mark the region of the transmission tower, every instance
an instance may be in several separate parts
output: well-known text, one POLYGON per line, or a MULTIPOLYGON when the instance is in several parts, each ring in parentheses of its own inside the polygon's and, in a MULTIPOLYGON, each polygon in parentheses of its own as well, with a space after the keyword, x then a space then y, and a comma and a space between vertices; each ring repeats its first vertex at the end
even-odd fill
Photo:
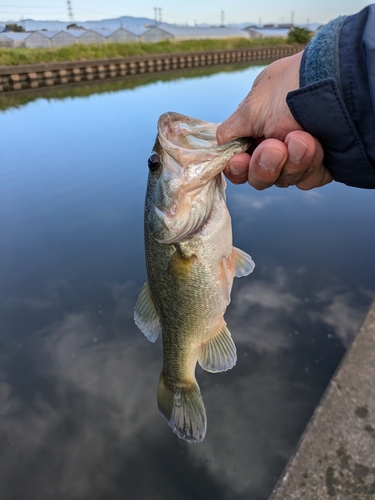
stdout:
POLYGON ((68 18, 69 16, 70 21, 73 22, 74 18, 73 19, 73 14, 71 0, 67 0, 68 18))

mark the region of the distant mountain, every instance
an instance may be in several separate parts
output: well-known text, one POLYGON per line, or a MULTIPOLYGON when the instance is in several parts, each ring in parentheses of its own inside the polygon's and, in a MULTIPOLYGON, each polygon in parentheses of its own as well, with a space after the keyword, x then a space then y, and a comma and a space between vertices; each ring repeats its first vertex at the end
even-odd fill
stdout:
MULTIPOLYGON (((128 16, 123 16, 115 19, 106 19, 98 21, 75 21, 76 24, 87 29, 98 29, 102 28, 111 29, 116 29, 121 27, 135 27, 139 26, 142 27, 146 25, 154 25, 154 20, 147 18, 139 18, 128 16)), ((26 19, 22 21, 14 21, 0 22, 0 30, 4 29, 6 24, 14 22, 25 27, 26 31, 32 31, 45 29, 51 31, 61 30, 66 28, 70 23, 70 21, 66 22, 60 21, 36 21, 32 19, 26 19)))
MULTIPOLYGON (((76 24, 85 28, 86 29, 98 29, 102 28, 111 29, 117 29, 121 27, 143 27, 146 25, 155 25, 155 20, 148 18, 141 18, 129 16, 120 16, 122 17, 111 19, 106 19, 98 21, 75 21, 76 24)), ((4 29, 6 24, 11 23, 16 23, 24 27, 26 31, 33 31, 45 29, 51 31, 56 31, 64 29, 71 23, 69 22, 57 21, 36 21, 32 19, 26 19, 22 21, 16 21, 12 20, 5 22, 0 21, 0 32, 4 29)), ((254 25, 257 23, 246 22, 241 23, 233 23, 226 26, 239 29, 243 29, 250 25, 254 25)), ((314 31, 321 25, 317 23, 312 23, 307 26, 302 24, 299 27, 307 27, 311 30, 314 31)), ((168 23, 158 23, 158 26, 163 27, 167 27, 171 25, 168 23)), ((210 25, 206 23, 197 24, 197 27, 209 27, 210 25)))

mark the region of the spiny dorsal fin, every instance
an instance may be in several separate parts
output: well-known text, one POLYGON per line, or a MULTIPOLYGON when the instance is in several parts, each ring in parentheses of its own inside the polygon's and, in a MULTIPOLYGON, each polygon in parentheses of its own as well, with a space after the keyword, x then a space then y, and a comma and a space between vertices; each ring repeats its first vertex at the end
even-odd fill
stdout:
POLYGON ((157 397, 159 410, 164 417, 168 420, 169 425, 179 438, 191 443, 197 443, 203 441, 206 433, 207 422, 205 409, 198 384, 195 382, 191 384, 172 388, 168 384, 166 378, 162 372, 160 378, 157 397))
POLYGON ((150 293, 148 281, 146 281, 143 286, 139 295, 134 312, 134 321, 138 327, 151 342, 155 342, 161 332, 160 320, 156 310, 150 293))
POLYGON ((207 371, 212 372, 218 372, 225 371, 232 368, 236 363, 237 357, 236 352, 236 348, 230 333, 225 323, 222 323, 219 328, 214 337, 200 347, 198 355, 198 361, 201 367, 207 371))
POLYGON ((235 277, 240 277, 249 275, 254 269, 255 264, 250 256, 246 253, 238 248, 233 247, 231 259, 234 266, 235 277))

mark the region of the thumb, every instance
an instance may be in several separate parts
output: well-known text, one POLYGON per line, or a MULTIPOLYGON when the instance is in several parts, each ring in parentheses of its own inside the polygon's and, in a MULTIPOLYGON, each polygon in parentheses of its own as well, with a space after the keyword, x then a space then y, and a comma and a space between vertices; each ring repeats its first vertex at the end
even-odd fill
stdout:
POLYGON ((253 128, 250 121, 249 116, 247 111, 246 113, 246 106, 244 106, 242 101, 238 107, 236 111, 226 120, 218 126, 216 134, 216 138, 219 145, 224 144, 240 137, 252 137, 253 133, 253 128))

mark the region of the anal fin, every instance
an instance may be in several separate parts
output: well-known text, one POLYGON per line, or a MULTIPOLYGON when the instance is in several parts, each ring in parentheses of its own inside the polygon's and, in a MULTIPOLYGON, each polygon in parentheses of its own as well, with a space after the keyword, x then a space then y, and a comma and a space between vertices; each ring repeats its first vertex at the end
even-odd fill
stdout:
POLYGON ((210 372, 219 372, 231 369, 236 363, 237 359, 236 348, 229 330, 223 320, 215 334, 210 340, 201 346, 198 355, 198 362, 203 369, 210 372))
POLYGON ((148 281, 146 281, 142 288, 137 301, 134 312, 134 321, 138 327, 151 342, 155 342, 161 332, 160 320, 151 296, 148 281))

